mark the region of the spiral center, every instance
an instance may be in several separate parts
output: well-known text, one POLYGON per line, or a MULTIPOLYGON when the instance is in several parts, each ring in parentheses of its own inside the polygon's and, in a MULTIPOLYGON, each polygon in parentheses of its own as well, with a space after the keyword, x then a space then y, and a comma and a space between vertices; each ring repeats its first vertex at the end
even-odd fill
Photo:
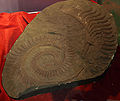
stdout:
POLYGON ((36 64, 38 67, 43 67, 41 68, 45 70, 49 70, 56 69, 54 68, 56 64, 55 57, 51 54, 45 54, 43 55, 42 55, 37 59, 36 64))

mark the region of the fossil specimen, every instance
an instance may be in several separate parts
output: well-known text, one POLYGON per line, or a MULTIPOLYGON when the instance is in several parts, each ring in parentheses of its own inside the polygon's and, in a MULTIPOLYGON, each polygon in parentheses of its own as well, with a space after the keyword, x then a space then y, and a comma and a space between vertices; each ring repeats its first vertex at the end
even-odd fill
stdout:
POLYGON ((6 61, 3 72, 3 76, 2 83, 4 88, 8 95, 14 98, 19 98, 27 89, 34 88, 30 91, 40 88, 39 89, 53 86, 61 84, 70 83, 74 81, 82 80, 86 80, 92 78, 94 78, 104 73, 110 63, 115 52, 117 47, 117 33, 115 24, 112 15, 110 14, 104 9, 98 5, 91 2, 87 0, 69 0, 67 1, 62 1, 54 4, 44 9, 41 13, 36 16, 32 22, 28 25, 24 31, 16 41, 12 48, 7 56, 6 61))

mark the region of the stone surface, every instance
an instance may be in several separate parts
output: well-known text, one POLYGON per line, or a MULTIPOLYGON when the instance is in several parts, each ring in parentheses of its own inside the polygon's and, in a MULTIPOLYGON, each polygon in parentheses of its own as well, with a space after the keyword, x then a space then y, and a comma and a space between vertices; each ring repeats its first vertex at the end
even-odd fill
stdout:
POLYGON ((120 45, 120 0, 103 0, 102 6, 107 9, 110 13, 112 13, 116 23, 117 29, 119 34, 118 37, 118 41, 120 45))
POLYGON ((114 21, 112 15, 107 11, 100 6, 91 2, 87 0, 70 0, 59 2, 50 6, 46 8, 39 14, 35 18, 26 28, 17 40, 13 46, 11 50, 7 56, 6 61, 3 72, 2 83, 5 90, 9 96, 15 98, 19 98, 26 90, 30 91, 34 91, 36 88, 39 89, 53 86, 68 83, 75 81, 81 80, 85 80, 96 77, 104 73, 111 61, 116 50, 117 44, 117 33, 114 21))

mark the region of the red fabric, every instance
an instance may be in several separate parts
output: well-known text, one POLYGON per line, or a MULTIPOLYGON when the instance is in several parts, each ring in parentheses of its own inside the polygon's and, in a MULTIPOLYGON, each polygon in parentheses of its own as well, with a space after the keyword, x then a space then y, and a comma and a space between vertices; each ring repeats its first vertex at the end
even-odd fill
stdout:
MULTIPOLYGON (((100 80, 96 82, 84 85, 79 86, 74 88, 68 88, 52 92, 52 93, 41 94, 36 96, 31 97, 20 101, 73 101, 72 99, 77 99, 75 100, 74 101, 81 101, 79 100, 88 101, 105 101, 108 99, 120 100, 120 61, 120 47, 118 47, 117 50, 115 57, 109 70, 103 79, 100 80)), ((28 14, 24 12, 19 12, 15 13, 1 13, 0 16, 0 91, 1 89, 0 97, 0 101, 16 101, 8 96, 5 92, 3 88, 1 83, 2 77, 2 71, 4 66, 6 54, 7 54, 16 40, 23 31, 27 24, 31 22, 32 20, 37 14, 28 14)))
POLYGON ((92 2, 97 3, 96 1, 92 0, 91 0, 92 2))

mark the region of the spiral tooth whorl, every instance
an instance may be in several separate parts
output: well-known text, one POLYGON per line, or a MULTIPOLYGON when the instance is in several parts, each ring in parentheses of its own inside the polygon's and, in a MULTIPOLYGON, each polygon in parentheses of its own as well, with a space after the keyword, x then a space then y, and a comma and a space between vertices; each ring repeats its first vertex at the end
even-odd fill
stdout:
MULTIPOLYGON (((115 23, 114 23, 111 15, 106 11, 98 5, 94 5, 86 0, 69 0, 62 3, 57 3, 57 6, 53 5, 46 9, 41 12, 41 14, 36 17, 40 17, 41 21, 45 23, 38 24, 42 31, 39 32, 43 34, 32 33, 30 37, 28 32, 27 35, 23 34, 21 36, 22 39, 18 39, 7 56, 6 61, 3 72, 5 80, 3 80, 3 84, 6 88, 5 87, 6 91, 9 91, 9 95, 12 96, 18 97, 19 93, 23 92, 27 89, 31 87, 43 87, 51 85, 55 85, 59 84, 66 83, 78 80, 84 80, 96 77, 102 74, 108 67, 112 59, 114 54, 117 47, 117 33, 115 27, 115 23), (49 25, 44 28, 45 24, 49 25), (14 84, 15 86, 10 87, 14 84), (17 82, 14 80, 16 78, 17 82), (25 37, 28 35, 29 37, 25 37), (14 93, 10 92, 14 91, 14 93)), ((37 22, 40 18, 36 18, 35 21, 37 22)), ((31 27, 31 25, 27 27, 31 27)))

